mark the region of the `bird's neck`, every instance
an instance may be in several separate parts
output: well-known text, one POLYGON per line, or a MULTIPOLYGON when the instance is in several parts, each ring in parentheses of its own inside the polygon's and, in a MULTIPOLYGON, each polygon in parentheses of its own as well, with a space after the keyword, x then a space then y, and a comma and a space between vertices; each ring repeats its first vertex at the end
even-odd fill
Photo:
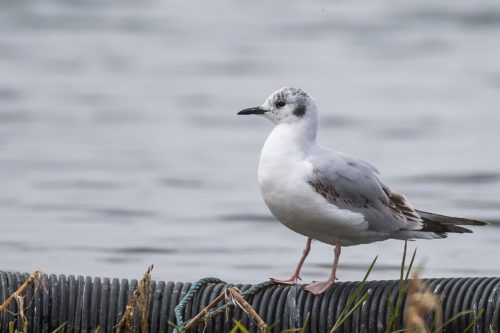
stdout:
POLYGON ((277 189, 280 192, 282 187, 286 185, 291 174, 295 177, 300 177, 300 175, 295 174, 309 154, 316 144, 316 124, 304 124, 297 123, 293 124, 277 124, 266 140, 261 153, 258 171, 258 177, 260 189, 266 203, 268 202, 270 193, 275 193, 277 189))
POLYGON ((310 149, 316 145, 317 127, 317 120, 311 118, 310 121, 302 121, 295 123, 285 123, 276 125, 268 137, 264 145, 262 152, 261 159, 280 159, 297 158, 301 159, 308 155, 310 149))

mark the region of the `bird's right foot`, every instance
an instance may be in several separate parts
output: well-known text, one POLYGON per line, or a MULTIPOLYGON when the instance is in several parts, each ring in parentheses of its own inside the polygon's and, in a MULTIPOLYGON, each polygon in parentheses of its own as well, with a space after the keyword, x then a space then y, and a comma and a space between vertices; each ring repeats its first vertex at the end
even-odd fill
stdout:
POLYGON ((310 284, 307 285, 304 289, 314 294, 315 295, 319 295, 325 292, 335 283, 336 279, 335 278, 331 278, 325 281, 314 282, 310 284))

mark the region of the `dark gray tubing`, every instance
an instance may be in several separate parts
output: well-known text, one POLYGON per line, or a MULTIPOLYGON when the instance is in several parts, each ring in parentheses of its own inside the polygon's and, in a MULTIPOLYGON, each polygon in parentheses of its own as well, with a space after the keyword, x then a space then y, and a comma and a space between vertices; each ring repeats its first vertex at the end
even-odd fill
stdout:
MULTIPOLYGON (((42 285, 37 290, 31 285, 24 294, 25 312, 30 332, 51 332, 65 322, 63 332, 93 332, 99 326, 99 333, 116 331, 115 327, 123 315, 125 307, 138 283, 134 280, 103 279, 86 277, 43 275, 42 285)), ((305 332, 328 332, 344 307, 349 296, 359 282, 338 282, 325 295, 315 296, 302 290, 302 286, 273 286, 262 290, 250 299, 250 303, 267 323, 271 324, 279 321, 272 332, 280 332, 285 329, 302 327, 308 316, 305 332)), ((499 332, 500 312, 500 277, 483 278, 446 278, 425 280, 434 292, 441 295, 444 321, 465 310, 474 310, 476 314, 483 308, 483 315, 472 328, 471 332, 499 332)), ((398 281, 371 281, 365 286, 365 290, 371 290, 371 295, 360 310, 345 321, 339 332, 383 332, 389 313, 387 302, 389 297, 395 305, 398 291, 398 281)), ((156 282, 152 280, 149 319, 149 332, 172 332, 173 327, 170 323, 175 323, 174 308, 189 289, 191 283, 156 282)), ((234 326, 232 319, 237 319, 253 332, 257 332, 257 327, 238 307, 229 311, 229 322, 222 316, 209 320, 206 332, 229 332, 234 326)), ((210 284, 204 286, 186 307, 184 312, 186 321, 200 311, 223 290, 224 284, 210 284)), ((27 279, 28 274, 5 272, 0 272, 0 305, 27 279)), ((17 303, 13 302, 0 316, 0 332, 8 332, 9 322, 14 322, 16 328, 21 330, 22 324, 18 312, 17 303)), ((463 332, 474 319, 475 313, 458 318, 446 327, 443 332, 463 332)), ((136 312, 135 332, 141 332, 136 312)), ((203 332, 203 323, 191 331, 203 332)), ((396 327, 403 328, 403 319, 401 315, 396 327)), ((251 285, 237 285, 243 292, 251 285)))

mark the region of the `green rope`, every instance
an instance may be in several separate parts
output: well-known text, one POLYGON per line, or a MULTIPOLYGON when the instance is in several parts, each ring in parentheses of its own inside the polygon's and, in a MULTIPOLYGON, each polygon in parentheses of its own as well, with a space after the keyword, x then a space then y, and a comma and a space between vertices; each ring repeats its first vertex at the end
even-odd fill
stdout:
MULTIPOLYGON (((254 295, 262 289, 270 286, 275 285, 275 283, 271 281, 266 281, 253 285, 247 290, 245 292, 241 293, 241 295, 245 300, 248 296, 249 297, 254 295)), ((222 314, 225 312, 226 308, 230 306, 234 306, 234 302, 230 299, 227 303, 214 310, 209 311, 208 315, 204 317, 203 316, 203 320, 206 320, 222 314)))
MULTIPOLYGON (((218 278, 208 277, 199 280, 191 286, 189 290, 179 303, 174 309, 177 324, 172 333, 186 333, 185 329, 186 323, 184 320, 183 315, 184 309, 189 302, 194 296, 204 285, 212 283, 226 283, 218 278)), ((253 285, 247 290, 240 295, 245 299, 254 295, 262 289, 276 284, 271 281, 265 281, 260 283, 253 285)), ((208 312, 202 319, 204 321, 224 313, 229 306, 234 306, 234 302, 230 299, 228 302, 217 308, 208 312)))
POLYGON ((177 323, 177 327, 173 329, 173 333, 185 333, 185 324, 183 317, 183 313, 184 309, 187 304, 200 289, 205 285, 211 283, 226 283, 218 278, 208 277, 198 280, 196 283, 192 284, 189 290, 176 307, 174 311, 177 323))

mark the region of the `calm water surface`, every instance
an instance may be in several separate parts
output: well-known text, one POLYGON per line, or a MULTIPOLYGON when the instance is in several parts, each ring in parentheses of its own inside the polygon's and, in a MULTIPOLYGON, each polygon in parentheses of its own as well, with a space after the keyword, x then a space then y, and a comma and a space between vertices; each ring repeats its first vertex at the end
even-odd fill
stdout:
MULTIPOLYGON (((320 142, 326 146, 363 157, 379 167, 384 181, 395 190, 406 193, 413 204, 420 209, 492 221, 491 225, 466 235, 452 235, 445 240, 411 242, 428 277, 499 275, 498 258, 500 230, 500 7, 493 2, 430 1, 365 3, 360 1, 286 1, 256 4, 237 1, 186 2, 178 1, 2 1, 0 20, 0 269, 27 271, 40 267, 46 272, 136 278, 153 262, 155 279, 190 280, 213 275, 229 281, 249 282, 290 275, 306 239, 285 228, 272 217, 261 200, 256 179, 259 152, 272 124, 257 117, 236 118, 237 110, 260 104, 272 91, 286 85, 301 87, 315 96, 321 112, 320 142)), ((342 280, 359 279, 375 255, 380 257, 372 279, 397 278, 402 242, 388 241, 343 249, 339 275, 342 280)), ((316 243, 304 269, 303 280, 320 279, 329 275, 332 247, 316 243)))

